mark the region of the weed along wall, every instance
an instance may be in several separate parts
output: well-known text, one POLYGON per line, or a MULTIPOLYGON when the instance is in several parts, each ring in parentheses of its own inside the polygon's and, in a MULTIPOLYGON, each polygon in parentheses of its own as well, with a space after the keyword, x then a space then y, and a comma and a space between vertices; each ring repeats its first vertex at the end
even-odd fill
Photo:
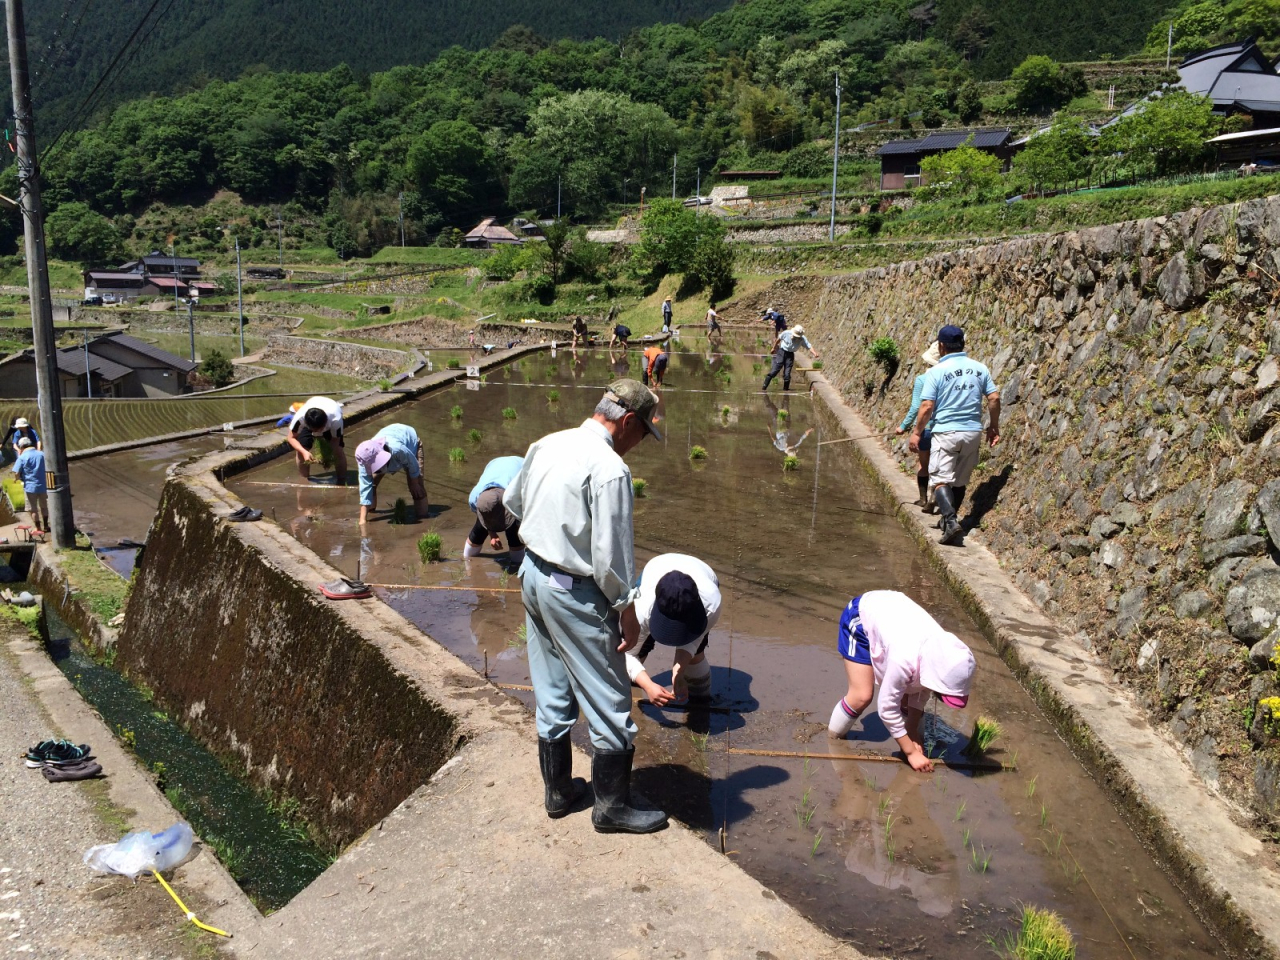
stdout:
MULTIPOLYGON (((905 413, 922 353, 942 323, 960 324, 967 330, 970 355, 987 362, 1002 390, 1002 444, 985 455, 963 512, 979 523, 973 537, 989 544, 1025 591, 1130 684, 1153 720, 1181 744, 1201 777, 1271 827, 1280 817, 1280 707, 1276 652, 1280 637, 1280 315, 1280 196, 1041 238, 1015 240, 824 280, 788 278, 761 296, 805 323, 824 357, 824 372, 876 431, 891 432, 905 413), (901 365, 889 376, 871 360, 866 345, 879 336, 892 336, 901 347, 901 365)), ((915 471, 904 438, 893 443, 904 470, 915 471)))

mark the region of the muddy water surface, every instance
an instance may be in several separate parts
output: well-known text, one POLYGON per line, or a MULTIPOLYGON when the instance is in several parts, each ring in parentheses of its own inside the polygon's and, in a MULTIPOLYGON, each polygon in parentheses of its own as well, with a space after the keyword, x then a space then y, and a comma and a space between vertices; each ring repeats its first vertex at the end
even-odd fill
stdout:
MULTIPOLYGON (((897 522, 844 445, 817 446, 840 435, 832 418, 804 393, 760 395, 761 356, 709 354, 701 347, 673 355, 662 410, 663 443, 647 440, 627 458, 634 476, 648 481, 634 513, 639 561, 669 550, 699 555, 718 571, 725 610, 709 646, 717 711, 658 710, 638 703, 638 782, 645 793, 717 845, 723 827, 729 856, 826 929, 871 953, 946 958, 991 956, 988 940, 1015 928, 1019 903, 1059 910, 1078 939, 1080 958, 1220 956, 1218 946, 988 645, 897 522), (980 667, 967 710, 942 710, 928 724, 939 749, 955 760, 978 714, 996 718, 1006 730, 993 753, 1018 770, 984 775, 950 769, 919 776, 904 765, 831 759, 857 751, 890 754, 894 746, 873 712, 849 742, 829 744, 824 725, 846 682, 835 644, 837 619, 849 596, 881 587, 904 590, 972 646, 980 667), (810 759, 728 754, 729 747, 813 754, 810 759), (798 445, 799 470, 785 473, 779 445, 798 445), (706 461, 689 460, 692 445, 705 447, 706 461)), ((518 583, 500 553, 463 562, 460 548, 472 521, 466 496, 489 458, 522 453, 533 439, 584 420, 612 375, 640 372, 638 352, 528 357, 470 390, 459 385, 352 429, 349 448, 387 422, 408 422, 423 439, 432 519, 397 527, 382 513, 361 537, 354 489, 298 484, 291 460, 279 459, 232 482, 233 489, 343 571, 375 583, 380 596, 451 650, 501 683, 528 684, 518 583), (413 542, 427 529, 442 533, 446 555, 441 563, 421 565, 413 542), (465 462, 449 463, 451 448, 461 448, 465 462)), ((406 493, 403 478, 393 475, 382 486, 383 507, 406 493)), ((648 664, 657 680, 667 679, 670 662, 659 647, 648 664)), ((758 348, 750 334, 737 347, 758 348)))

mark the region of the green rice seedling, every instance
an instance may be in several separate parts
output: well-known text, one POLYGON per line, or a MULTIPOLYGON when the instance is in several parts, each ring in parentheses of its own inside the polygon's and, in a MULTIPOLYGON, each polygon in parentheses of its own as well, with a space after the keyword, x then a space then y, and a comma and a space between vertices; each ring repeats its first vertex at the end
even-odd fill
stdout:
POLYGON ((397 525, 402 525, 412 523, 414 518, 410 504, 403 498, 397 498, 393 505, 392 516, 390 522, 397 525))
POLYGON ((798 470, 800 463, 798 456, 792 455, 785 455, 783 461, 782 466, 783 472, 789 472, 798 470))
POLYGON ((479 443, 482 438, 482 432, 475 428, 472 428, 468 434, 468 439, 473 443, 479 443))
POLYGON ((637 498, 643 497, 648 482, 642 478, 633 478, 632 482, 633 488, 633 495, 637 498))
POLYGON ((454 447, 449 450, 448 455, 449 461, 452 463, 460 463, 465 462, 466 457, 464 449, 460 447, 454 447))
POLYGON ((731 407, 728 405, 724 405, 721 410, 721 414, 722 418, 727 418, 731 415, 732 411, 731 407))
POLYGON ((560 394, 558 390, 554 389, 547 394, 547 398, 549 402, 555 403, 560 400, 560 394))
POLYGON ((527 644, 527 624, 521 624, 517 627, 513 639, 508 641, 508 647, 519 647, 527 644))
POLYGON ((1052 911, 1030 906, 1022 906, 1021 927, 1016 934, 1006 934, 1002 945, 992 941, 992 946, 1007 960, 1075 960, 1076 946, 1072 935, 1060 916, 1052 911))
POLYGON ((417 542, 417 546, 420 558, 424 564, 438 561, 441 557, 442 545, 441 534, 431 531, 422 535, 417 542))
POLYGON ((759 375, 762 371, 763 365, 757 362, 752 364, 752 371, 753 375, 759 375))
POLYGON ((691 732, 690 736, 694 746, 699 752, 706 752, 710 736, 710 733, 699 734, 691 732))
POLYGON ((450 417, 455 420, 460 420, 463 415, 463 408, 458 405, 454 405, 450 411, 450 417))
POLYGON ((518 416, 516 409, 513 407, 507 407, 502 410, 502 415, 504 420, 515 420, 518 416))
POLYGON ((962 829, 962 840, 965 848, 969 848, 971 837, 971 828, 966 827, 962 829))
POLYGON ((1015 749, 1006 765, 1007 768, 1017 769, 1018 761, 1019 752, 1015 749))
POLYGON ((887 811, 890 801, 890 796, 886 793, 881 795, 877 805, 877 817, 883 817, 887 811))
POLYGON ((1029 799, 1034 797, 1036 790, 1038 775, 1037 775, 1027 782, 1026 791, 1026 797, 1029 799))
POLYGON ((816 371, 820 371, 824 365, 822 360, 814 360, 812 364, 812 369, 816 371))
POLYGON ((896 845, 892 833, 893 827, 896 822, 895 818, 889 816, 886 820, 884 826, 884 838, 887 858, 890 862, 894 862, 896 853, 896 845))
POLYGON ((503 570, 499 573, 498 582, 500 588, 506 588, 510 579, 510 574, 507 570, 503 570))
POLYGON ((547 379, 555 379, 559 374, 559 369, 557 365, 550 365, 546 367, 545 372, 547 379))
POLYGON ((1042 829, 1047 825, 1048 819, 1048 809, 1042 802, 1040 816, 1040 825, 1042 829))
POLYGON ((955 815, 955 822, 959 822, 963 816, 967 805, 966 801, 962 800, 958 806, 955 815))
POLYGON ((693 461, 701 461, 707 459, 707 452, 705 448, 699 445, 695 445, 690 448, 689 459, 693 461))
POLYGON ((1001 735, 1002 729, 999 723, 986 717, 979 716, 975 722, 974 730, 962 752, 966 757, 975 758, 984 755, 997 738, 1001 735))
POLYGON ((874 791, 878 790, 878 785, 875 779, 870 777, 864 777, 863 780, 864 785, 869 790, 874 791))
POLYGON ((812 843, 810 855, 812 859, 816 854, 823 838, 823 832, 820 828, 815 835, 812 843))
POLYGON ((461 362, 459 358, 455 357, 452 357, 447 360, 446 365, 446 369, 459 369, 461 366, 461 362))
POLYGON ((786 410, 778 410, 776 417, 779 423, 785 423, 789 418, 789 412, 786 410))

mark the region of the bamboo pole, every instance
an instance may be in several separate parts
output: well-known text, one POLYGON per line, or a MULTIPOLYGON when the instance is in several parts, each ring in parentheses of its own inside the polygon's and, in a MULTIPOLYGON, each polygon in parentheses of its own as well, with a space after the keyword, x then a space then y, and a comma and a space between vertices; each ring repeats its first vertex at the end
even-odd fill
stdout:
POLYGON ((393 584, 385 583, 369 583, 368 586, 390 589, 436 590, 455 591, 464 591, 486 593, 500 593, 517 594, 522 591, 518 588, 512 588, 473 586, 464 584, 452 585, 393 584))
MULTIPOLYGON (((865 761, 892 763, 902 763, 901 758, 879 754, 818 754, 789 751, 768 750, 748 748, 729 748, 728 753, 737 755, 816 760, 865 761)), ((994 772, 1005 771, 1015 771, 1017 767, 996 761, 983 764, 964 761, 954 761, 938 760, 934 761, 953 769, 962 769, 994 772)))

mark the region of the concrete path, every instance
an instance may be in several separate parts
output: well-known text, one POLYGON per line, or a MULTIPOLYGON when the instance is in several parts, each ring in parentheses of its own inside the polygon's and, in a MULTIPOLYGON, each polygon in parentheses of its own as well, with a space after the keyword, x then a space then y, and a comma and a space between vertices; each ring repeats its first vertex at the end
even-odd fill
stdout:
MULTIPOLYGON (((687 829, 677 824, 655 835, 635 837, 595 833, 586 807, 556 822, 544 816, 534 737, 513 731, 492 735, 466 747, 431 780, 345 853, 328 871, 283 909, 265 920, 254 938, 237 938, 236 954, 310 960, 320 957, 369 958, 410 957, 494 960, 501 958, 743 958, 747 960, 853 960, 862 954, 830 938, 687 829)), ((589 760, 577 751, 574 772, 589 776, 589 760)))

